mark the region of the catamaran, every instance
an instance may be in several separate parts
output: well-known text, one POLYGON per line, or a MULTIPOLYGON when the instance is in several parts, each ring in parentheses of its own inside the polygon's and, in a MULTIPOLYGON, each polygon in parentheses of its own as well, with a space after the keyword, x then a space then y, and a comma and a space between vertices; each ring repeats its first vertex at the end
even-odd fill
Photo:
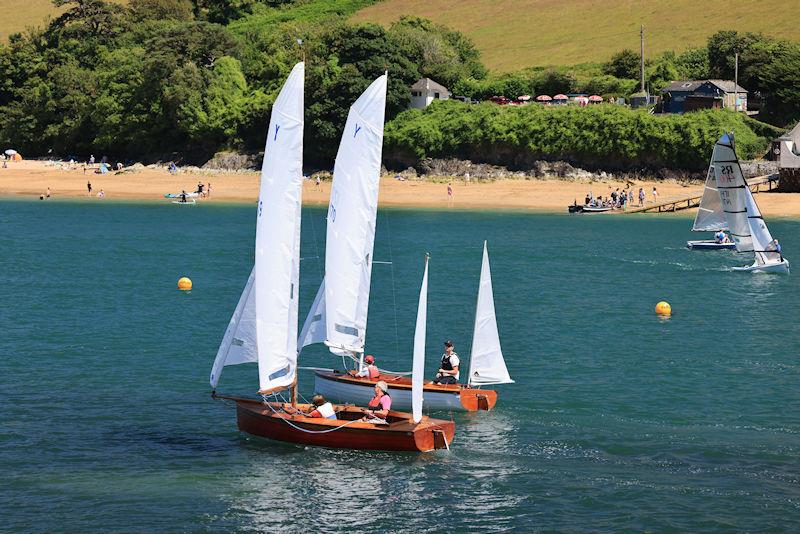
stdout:
POLYGON ((712 160, 717 185, 722 205, 737 251, 754 253, 754 263, 748 266, 732 268, 737 271, 789 274, 789 262, 783 257, 777 240, 773 239, 769 231, 753 196, 745 180, 735 151, 733 133, 723 135, 715 145, 712 160))
MULTIPOLYGON (((483 256, 467 384, 436 384, 431 381, 424 381, 425 406, 429 410, 475 411, 492 409, 497 401, 497 392, 483 386, 514 383, 507 370, 501 349, 496 319, 487 244, 484 241, 483 256)), ((413 380, 404 375, 381 371, 378 377, 357 377, 346 371, 330 370, 317 370, 315 388, 317 392, 341 402, 364 403, 370 399, 372 389, 377 381, 382 380, 388 384, 394 405, 404 410, 413 405, 413 380)), ((363 366, 363 348, 361 354, 360 366, 363 366)))
MULTIPOLYGON (((728 230, 726 215, 722 208, 719 192, 716 186, 716 180, 713 165, 709 165, 703 193, 692 229, 693 232, 724 232, 728 230)), ((693 240, 687 241, 687 248, 694 250, 718 250, 722 249, 735 250, 736 246, 735 242, 731 241, 724 242, 714 239, 710 240, 693 240)))
MULTIPOLYGON (((238 429, 249 434, 286 442, 338 448, 413 451, 427 451, 439 448, 448 448, 456 429, 453 422, 434 419, 421 415, 421 405, 412 414, 389 410, 384 423, 364 421, 366 410, 353 406, 332 407, 332 415, 327 417, 309 417, 313 405, 297 403, 297 342, 302 174, 304 63, 299 63, 293 69, 274 104, 267 136, 257 211, 255 263, 221 343, 210 374, 212 396, 236 402, 238 429), (216 395, 216 389, 224 366, 257 361, 261 399, 216 395), (289 391, 291 407, 281 395, 289 391)), ((351 108, 342 141, 343 145, 352 146, 351 132, 355 140, 362 129, 365 137, 377 134, 364 120, 365 112, 380 108, 381 137, 387 78, 384 74, 374 82, 351 108)), ((371 145, 352 149, 370 151, 371 145)))

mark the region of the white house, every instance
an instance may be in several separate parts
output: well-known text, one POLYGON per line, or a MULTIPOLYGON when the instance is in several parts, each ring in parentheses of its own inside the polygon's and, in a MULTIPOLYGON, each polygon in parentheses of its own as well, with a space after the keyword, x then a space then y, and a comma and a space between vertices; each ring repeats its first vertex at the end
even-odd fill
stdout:
POLYGON ((435 100, 446 100, 450 98, 451 94, 447 88, 428 78, 422 78, 411 86, 411 97, 410 108, 422 109, 428 106, 435 100))

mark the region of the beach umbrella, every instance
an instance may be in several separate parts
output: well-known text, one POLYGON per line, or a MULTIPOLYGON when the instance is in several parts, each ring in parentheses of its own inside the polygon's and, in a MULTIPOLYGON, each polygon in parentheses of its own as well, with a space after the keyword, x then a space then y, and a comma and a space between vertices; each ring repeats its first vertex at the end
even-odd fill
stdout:
POLYGON ((603 98, 601 96, 597 95, 592 95, 588 97, 588 101, 591 102, 603 102, 603 98))
POLYGON ((522 96, 518 96, 517 100, 522 102, 526 102, 530 100, 531 99, 531 95, 520 95, 522 96))
POLYGON ((553 97, 553 100, 559 101, 562 100, 568 100, 568 98, 566 95, 562 94, 558 94, 553 97))
POLYGON ((548 102, 552 100, 552 99, 550 96, 546 95, 541 95, 536 97, 536 101, 541 102, 548 102))
POLYGON ((17 154, 17 151, 13 149, 7 149, 6 151, 5 149, 5 154, 9 156, 13 156, 13 155, 17 154))

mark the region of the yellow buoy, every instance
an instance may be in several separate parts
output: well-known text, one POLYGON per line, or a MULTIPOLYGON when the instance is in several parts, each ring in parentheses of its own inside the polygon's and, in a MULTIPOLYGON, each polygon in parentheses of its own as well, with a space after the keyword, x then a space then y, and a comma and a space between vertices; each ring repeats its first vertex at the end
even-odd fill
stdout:
POLYGON ((180 290, 187 291, 192 289, 192 282, 190 278, 186 277, 181 277, 178 281, 178 289, 180 290))
POLYGON ((665 301, 661 301, 656 304, 655 309, 656 314, 664 316, 671 316, 671 307, 669 303, 665 301))

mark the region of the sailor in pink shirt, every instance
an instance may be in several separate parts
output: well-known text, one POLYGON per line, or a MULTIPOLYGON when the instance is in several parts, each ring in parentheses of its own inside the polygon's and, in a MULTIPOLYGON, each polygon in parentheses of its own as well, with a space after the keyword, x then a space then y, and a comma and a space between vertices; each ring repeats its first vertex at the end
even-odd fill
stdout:
POLYGON ((387 424, 386 418, 391 408, 391 398, 388 392, 388 387, 385 381, 378 381, 374 387, 375 395, 370 401, 368 405, 370 409, 365 410, 365 417, 362 418, 362 421, 378 424, 387 424))

